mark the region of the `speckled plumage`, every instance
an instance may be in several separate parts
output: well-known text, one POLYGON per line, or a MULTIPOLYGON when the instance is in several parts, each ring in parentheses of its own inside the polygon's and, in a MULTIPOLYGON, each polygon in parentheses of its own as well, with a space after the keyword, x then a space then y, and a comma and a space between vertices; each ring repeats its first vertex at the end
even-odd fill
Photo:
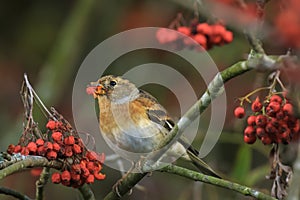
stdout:
MULTIPOLYGON (((153 96, 146 92, 135 87, 136 86, 125 79, 109 75, 101 78, 96 82, 90 84, 95 87, 94 96, 96 100, 96 107, 98 103, 99 111, 100 111, 98 115, 99 119, 99 126, 102 134, 109 139, 112 144, 126 151, 137 153, 149 153, 158 150, 158 146, 161 140, 167 135, 174 125, 173 121, 166 111, 153 96)), ((219 177, 209 166, 197 157, 197 151, 195 150, 186 143, 184 139, 179 139, 172 147, 171 151, 167 152, 173 155, 181 155, 185 160, 192 161, 203 173, 219 177)))

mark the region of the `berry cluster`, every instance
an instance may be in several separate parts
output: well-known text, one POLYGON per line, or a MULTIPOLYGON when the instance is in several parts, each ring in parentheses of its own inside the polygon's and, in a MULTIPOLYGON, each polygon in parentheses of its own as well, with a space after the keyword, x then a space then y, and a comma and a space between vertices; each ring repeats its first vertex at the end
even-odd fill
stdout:
POLYGON ((106 176, 99 171, 102 169, 102 161, 100 161, 104 159, 99 159, 97 154, 95 152, 91 151, 87 151, 87 152, 84 157, 80 159, 80 163, 78 164, 72 164, 69 168, 64 170, 60 173, 56 172, 52 174, 52 182, 57 184, 61 183, 66 186, 78 187, 85 183, 89 183, 87 184, 93 183, 95 179, 99 180, 103 180, 106 176))
POLYGON ((278 14, 275 18, 275 22, 276 28, 278 35, 275 35, 276 39, 282 40, 286 45, 286 46, 291 47, 299 48, 300 46, 300 15, 299 17, 300 2, 297 0, 288 0, 284 1, 284 6, 282 6, 280 2, 278 6, 282 12, 278 12, 278 14))
MULTIPOLYGON (((244 130, 244 142, 251 144, 255 143, 257 138, 261 140, 263 144, 279 143, 288 144, 291 140, 295 140, 299 138, 300 123, 299 119, 295 118, 293 114, 293 107, 291 103, 285 98, 275 94, 269 97, 262 103, 258 97, 252 102, 251 109, 253 114, 247 117, 247 126, 244 130)), ((245 109, 241 106, 234 109, 234 114, 236 118, 243 118, 245 115, 245 109)))
POLYGON ((104 160, 104 154, 98 155, 96 152, 87 150, 78 134, 72 128, 70 124, 62 121, 49 120, 46 126, 47 130, 47 134, 43 134, 44 138, 33 138, 29 141, 24 143, 24 139, 20 140, 19 144, 17 145, 10 144, 7 150, 8 153, 20 153, 23 155, 36 155, 45 157, 49 160, 57 160, 63 162, 64 166, 61 174, 57 172, 52 174, 52 183, 61 183, 66 186, 78 187, 85 183, 93 183, 95 179, 100 180, 104 179, 105 175, 99 172, 101 171, 104 160))
MULTIPOLYGON (((207 50, 211 48, 216 45, 221 45, 232 42, 233 38, 232 32, 227 30, 222 24, 213 24, 211 25, 207 23, 193 23, 189 26, 180 26, 176 28, 177 31, 185 35, 190 37, 203 47, 203 48, 207 50)), ((177 47, 186 46, 193 49, 196 45, 188 38, 182 37, 177 33, 165 28, 162 28, 157 31, 156 36, 158 40, 161 44, 177 44, 177 47)))

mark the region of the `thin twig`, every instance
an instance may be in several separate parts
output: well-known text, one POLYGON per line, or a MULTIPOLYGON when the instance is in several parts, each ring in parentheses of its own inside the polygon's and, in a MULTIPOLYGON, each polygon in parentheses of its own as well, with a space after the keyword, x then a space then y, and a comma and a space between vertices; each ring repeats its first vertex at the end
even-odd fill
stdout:
POLYGON ((48 167, 44 167, 39 178, 36 182, 36 200, 43 200, 43 197, 44 187, 47 183, 50 176, 50 168, 48 167))
POLYGON ((251 196, 261 200, 274 200, 276 199, 272 197, 263 193, 243 185, 222 179, 217 178, 210 176, 194 171, 181 167, 173 165, 168 165, 168 166, 161 169, 160 171, 163 172, 167 172, 173 174, 174 174, 185 177, 191 179, 195 181, 199 181, 217 186, 221 187, 238 192, 246 196, 251 196))
POLYGON ((8 188, 2 187, 0 187, 0 193, 3 194, 11 196, 21 200, 31 200, 31 198, 29 198, 29 197, 14 190, 8 188))
MULTIPOLYGON (((25 72, 24 77, 25 83, 27 88, 28 88, 31 95, 32 100, 34 96, 35 99, 37 100, 35 101, 40 108, 41 111, 44 111, 48 114, 46 115, 47 117, 50 116, 51 118, 55 118, 54 117, 52 114, 47 108, 37 94, 31 85, 25 72)), ((31 109, 31 115, 29 116, 32 116, 32 111, 31 109)))
POLYGON ((260 40, 256 37, 255 37, 253 33, 249 32, 245 32, 246 37, 253 50, 255 50, 255 52, 261 54, 265 54, 265 52, 263 48, 262 49, 262 44, 260 40))

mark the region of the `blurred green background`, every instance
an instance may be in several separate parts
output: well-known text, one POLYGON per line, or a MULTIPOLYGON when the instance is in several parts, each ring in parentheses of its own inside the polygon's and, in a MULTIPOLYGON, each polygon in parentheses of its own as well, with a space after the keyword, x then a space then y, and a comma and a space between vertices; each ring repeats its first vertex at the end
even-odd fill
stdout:
MULTIPOLYGON (((180 11, 187 19, 193 16, 192 6, 194 1, 178 4, 174 1, 143 0, 103 1, 89 0, 69 1, 55 1, 1 1, 0 12, 0 111, 0 137, 1 151, 5 151, 8 145, 17 142, 22 130, 23 107, 19 93, 24 73, 26 73, 37 92, 48 107, 53 106, 72 123, 72 89, 77 70, 83 60, 94 47, 107 38, 122 31, 134 28, 151 26, 158 27, 167 27, 180 11)), ((268 192, 271 186, 271 181, 266 181, 264 177, 268 172, 268 152, 271 148, 263 146, 259 141, 254 145, 244 145, 242 135, 243 121, 236 121, 233 117, 233 109, 239 103, 235 100, 253 89, 266 83, 264 74, 249 72, 226 83, 227 104, 227 116, 224 131, 219 141, 211 153, 205 158, 208 163, 225 178, 268 192)), ((155 172, 149 177, 145 177, 140 184, 144 186, 144 190, 134 189, 131 195, 123 199, 227 199, 247 199, 234 192, 208 185, 194 182, 174 175, 155 172)), ((242 32, 242 28, 238 29, 229 24, 229 28, 234 32, 234 42, 221 47, 215 47, 208 52, 221 70, 240 60, 245 59, 250 48, 242 32)), ((8 177, 1 181, 1 185, 9 187, 33 197, 35 193, 35 181, 38 177, 33 177, 28 170, 8 177)), ((118 171, 105 167, 104 172, 108 175, 104 181, 94 183, 92 187, 97 199, 101 199, 110 191, 112 186, 121 175, 118 171)), ((49 183, 46 187, 46 199, 79 199, 79 194, 77 190, 49 183)), ((162 104, 171 109, 174 102, 170 102, 170 97, 160 90, 153 88, 150 92, 156 96, 162 104)), ((283 46, 275 45, 266 38, 265 47, 269 54, 278 53, 284 53, 287 49, 283 46)), ((137 65, 131 58, 116 63, 123 63, 125 68, 137 65)), ((37 115, 41 127, 47 120, 41 116, 37 115)), ((205 89, 203 83, 198 86, 199 94, 203 93, 205 89)), ((147 57, 146 61, 160 61, 155 57, 147 57)), ((136 62, 142 64, 143 59, 137 56, 136 62)), ((114 73, 119 74, 125 72, 123 67, 120 72, 115 69, 114 73)), ((209 118, 209 111, 204 114, 204 119, 209 118)), ((12 199, 1 195, 0 199, 12 199)), ((205 21, 207 17, 203 16, 201 20, 205 21)), ((176 115, 176 109, 170 111, 176 115)), ((186 70, 187 75, 193 73, 186 70)), ((194 142, 199 143, 201 138, 194 142)))

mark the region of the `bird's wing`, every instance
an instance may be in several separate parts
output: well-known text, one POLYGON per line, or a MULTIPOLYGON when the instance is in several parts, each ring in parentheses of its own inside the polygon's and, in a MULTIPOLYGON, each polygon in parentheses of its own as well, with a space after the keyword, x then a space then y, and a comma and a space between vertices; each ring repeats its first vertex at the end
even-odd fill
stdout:
MULTIPOLYGON (((175 123, 174 122, 163 107, 153 96, 146 92, 142 90, 140 90, 140 94, 138 98, 134 100, 135 104, 140 104, 143 106, 134 106, 139 108, 141 107, 147 110, 143 110, 146 114, 142 116, 138 115, 141 117, 145 117, 151 121, 165 128, 165 133, 168 134, 172 128, 173 128, 175 123)), ((206 174, 211 175, 216 177, 220 177, 218 174, 203 161, 198 157, 199 152, 191 146, 187 139, 183 138, 185 137, 180 137, 178 140, 179 144, 181 144, 186 150, 187 155, 183 155, 183 159, 184 157, 189 156, 187 160, 191 160, 198 169, 202 172, 206 174)))
MULTIPOLYGON (((164 127, 169 132, 173 128, 175 124, 171 117, 170 117, 165 109, 162 105, 160 105, 156 98, 155 98, 150 94, 142 90, 140 90, 140 95, 138 99, 145 104, 147 104, 143 106, 147 109, 147 115, 150 120, 164 127)), ((181 136, 178 140, 179 143, 183 145, 186 149, 196 156, 200 153, 193 147, 191 145, 186 138, 182 137, 181 136)))

